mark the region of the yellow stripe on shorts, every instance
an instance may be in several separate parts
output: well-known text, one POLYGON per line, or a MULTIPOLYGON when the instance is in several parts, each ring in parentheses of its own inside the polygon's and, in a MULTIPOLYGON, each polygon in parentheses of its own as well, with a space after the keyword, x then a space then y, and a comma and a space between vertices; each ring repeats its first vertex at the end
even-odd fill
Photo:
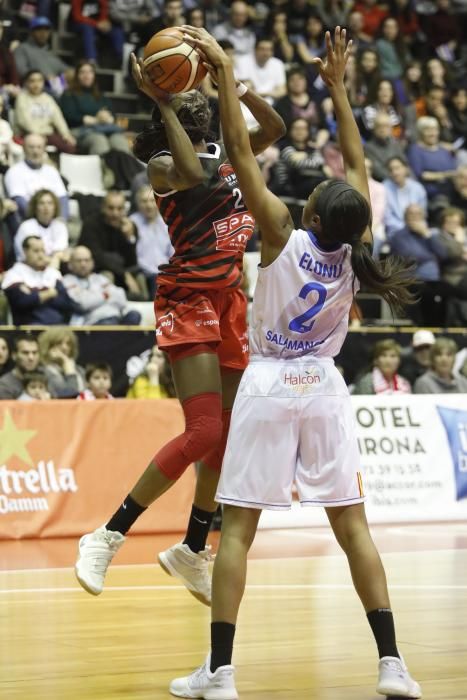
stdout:
POLYGON ((364 497, 363 484, 361 474, 360 472, 357 472, 357 478, 358 482, 359 492, 360 497, 364 497))

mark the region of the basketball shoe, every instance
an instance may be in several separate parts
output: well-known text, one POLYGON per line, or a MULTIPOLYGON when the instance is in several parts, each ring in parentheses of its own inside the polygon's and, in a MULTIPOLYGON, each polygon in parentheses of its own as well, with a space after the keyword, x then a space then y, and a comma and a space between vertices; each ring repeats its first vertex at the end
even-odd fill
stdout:
POLYGON ((402 658, 386 656, 381 658, 379 662, 379 673, 378 684, 376 689, 379 694, 389 696, 395 696, 403 698, 411 698, 416 699, 422 697, 421 689, 418 683, 412 679, 402 658))
POLYGON ((113 557, 122 545, 126 538, 119 532, 107 530, 105 526, 101 526, 92 533, 84 535, 79 542, 79 555, 75 567, 75 574, 78 581, 83 588, 89 593, 96 596, 102 592, 107 569, 113 557))
POLYGON ((158 558, 159 563, 166 573, 179 579, 184 583, 189 592, 201 602, 207 606, 211 606, 211 579, 209 571, 209 563, 212 558, 210 552, 211 548, 209 545, 203 550, 198 553, 193 553, 186 544, 178 543, 167 550, 159 553, 158 558))
POLYGON ((209 654, 204 665, 197 669, 189 676, 174 679, 170 685, 170 693, 176 696, 186 698, 197 698, 207 700, 238 700, 238 694, 235 687, 234 672, 234 668, 232 665, 220 666, 213 674, 210 670, 210 654, 209 654))

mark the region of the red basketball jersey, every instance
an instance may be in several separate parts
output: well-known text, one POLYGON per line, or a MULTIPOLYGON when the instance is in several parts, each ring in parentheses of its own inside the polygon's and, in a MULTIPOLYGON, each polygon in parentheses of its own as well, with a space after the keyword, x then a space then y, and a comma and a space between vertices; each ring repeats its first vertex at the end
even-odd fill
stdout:
MULTIPOLYGON (((240 285, 242 277, 242 258, 247 243, 253 232, 255 223, 244 202, 233 169, 228 161, 223 143, 209 143, 207 153, 198 153, 205 177, 200 185, 184 191, 173 191, 162 195, 154 193, 159 210, 168 227, 174 253, 168 263, 160 266, 158 284, 176 285, 197 288, 235 288, 240 285)), ((170 155, 169 151, 162 151, 155 156, 170 155)))

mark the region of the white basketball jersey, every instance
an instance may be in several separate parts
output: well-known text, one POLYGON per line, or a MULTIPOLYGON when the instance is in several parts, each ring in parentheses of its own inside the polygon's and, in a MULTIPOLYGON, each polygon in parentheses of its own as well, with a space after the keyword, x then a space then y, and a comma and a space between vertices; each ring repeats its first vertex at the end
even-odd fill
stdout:
POLYGON ((354 294, 358 291, 359 285, 351 266, 351 246, 347 244, 337 244, 331 249, 323 250, 312 232, 298 229, 293 231, 284 249, 275 261, 265 268, 259 267, 257 283, 252 308, 252 320, 250 330, 250 352, 252 356, 276 357, 286 359, 302 357, 306 355, 318 357, 334 357, 339 353, 348 330, 348 317, 354 294))

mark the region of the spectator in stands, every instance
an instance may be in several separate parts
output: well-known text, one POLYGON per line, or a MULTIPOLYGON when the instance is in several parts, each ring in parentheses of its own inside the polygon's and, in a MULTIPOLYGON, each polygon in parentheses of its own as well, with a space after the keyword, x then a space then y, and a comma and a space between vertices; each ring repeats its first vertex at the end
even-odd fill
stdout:
POLYGON ((384 221, 384 216, 386 205, 386 191, 384 185, 376 180, 372 176, 372 162, 367 158, 365 158, 365 165, 367 174, 369 189, 372 214, 372 230, 374 241, 373 254, 377 258, 386 239, 384 221))
POLYGON ((420 26, 418 17, 411 0, 392 0, 390 3, 390 15, 396 20, 401 37, 407 47, 411 50, 416 51, 416 55, 418 55, 419 46, 421 42, 420 31, 420 26))
POLYGON ((393 339, 387 339, 376 342, 373 348, 373 367, 371 371, 364 375, 356 382, 352 393, 357 395, 362 394, 382 394, 411 393, 411 387, 409 382, 402 376, 398 372, 401 360, 401 348, 393 339))
MULTIPOLYGON (((3 274, 8 268, 12 266, 15 260, 13 237, 9 230, 6 222, 11 213, 15 214, 17 207, 16 203, 8 199, 0 199, 0 282, 1 282, 3 274)), ((0 310, 0 319, 1 317, 1 308, 0 310)))
POLYGON ((455 341, 449 338, 440 338, 430 347, 430 369, 417 379, 414 386, 414 393, 419 394, 430 394, 467 393, 467 378, 461 374, 454 375, 453 370, 456 357, 456 353, 458 349, 455 341))
POLYGON ((10 355, 10 349, 9 344, 8 337, 4 335, 0 335, 0 377, 7 373, 12 369, 13 363, 12 359, 10 355))
POLYGON ((69 258, 69 239, 67 226, 60 218, 60 202, 54 193, 45 189, 36 192, 32 197, 28 205, 27 214, 28 218, 20 225, 15 237, 15 249, 17 261, 24 261, 24 254, 23 243, 25 239, 31 236, 39 237, 44 242, 45 253, 48 258, 48 264, 59 270, 62 262, 67 262, 69 258))
POLYGON ((426 16, 423 25, 424 32, 426 35, 428 44, 433 52, 444 60, 452 63, 457 56, 459 45, 462 35, 461 23, 458 16, 452 11, 451 0, 434 0, 437 8, 435 12, 426 16))
POLYGON ((396 84, 396 91, 399 102, 405 108, 412 108, 416 118, 423 116, 425 112, 424 87, 423 80, 422 65, 420 61, 414 60, 407 64, 402 81, 396 84))
POLYGON ((373 39, 368 34, 364 32, 364 17, 362 13, 358 11, 352 11, 349 15, 348 21, 349 35, 352 40, 352 47, 354 52, 360 52, 373 44, 373 39))
POLYGON ((347 22, 349 5, 345 0, 318 0, 315 6, 321 18, 326 29, 332 30, 337 26, 346 26, 347 22))
POLYGON ((404 73, 404 70, 409 57, 405 43, 399 31, 398 23, 394 17, 386 17, 383 21, 380 28, 380 36, 376 42, 376 47, 379 55, 381 75, 383 79, 387 79, 393 81, 401 79, 404 73))
POLYGON ((150 31, 146 33, 144 42, 148 40, 152 34, 167 28, 176 27, 185 24, 184 7, 182 0, 164 0, 162 12, 159 17, 158 17, 149 24, 150 31))
POLYGON ((195 6, 186 12, 186 22, 187 24, 196 28, 205 28, 205 18, 203 9, 197 6, 195 6))
POLYGON ((4 182, 6 192, 17 204, 21 220, 25 216, 28 203, 35 192, 42 189, 47 189, 53 192, 59 200, 62 216, 67 219, 69 210, 68 195, 62 179, 56 168, 45 163, 46 154, 45 149, 45 140, 43 136, 36 134, 28 134, 24 140, 24 147, 25 159, 15 164, 8 169, 5 175, 4 182))
POLYGON ((420 329, 413 334, 410 352, 403 357, 400 369, 400 373, 414 386, 416 380, 430 368, 430 348, 435 342, 435 336, 430 330, 420 329))
POLYGON ((72 0, 71 15, 75 29, 80 33, 82 38, 85 58, 97 65, 97 40, 98 36, 104 37, 109 40, 116 56, 121 64, 125 39, 125 34, 122 26, 112 22, 109 15, 108 0, 97 0, 93 3, 86 0, 72 0))
POLYGON ((463 149, 467 148, 467 89, 464 87, 458 87, 452 90, 450 96, 450 100, 448 109, 448 113, 452 131, 452 135, 454 139, 464 138, 464 142, 462 145, 463 149))
POLYGON ((363 17, 363 25, 362 30, 369 39, 375 39, 377 32, 380 27, 382 22, 388 14, 388 11, 379 5, 376 0, 360 0, 354 4, 353 10, 361 13, 363 17))
POLYGON ((423 184, 434 208, 438 203, 440 197, 449 197, 452 191, 451 180, 455 173, 456 167, 456 159, 447 149, 440 145, 439 139, 440 135, 440 129, 438 121, 432 117, 422 117, 417 120, 417 128, 418 142, 411 145, 408 151, 408 159, 412 170, 416 176, 423 184))
POLYGON ((110 100, 103 96, 97 84, 95 66, 86 59, 78 62, 68 90, 64 92, 60 99, 60 104, 67 122, 77 140, 78 149, 81 153, 102 155, 113 149, 129 153, 130 149, 128 141, 121 127, 116 125, 110 100))
POLYGON ((447 257, 447 252, 438 231, 429 227, 423 209, 417 205, 410 205, 405 212, 405 227, 393 233, 390 238, 390 246, 392 252, 413 261, 415 266, 414 277, 421 282, 419 293, 420 303, 408 308, 408 312, 418 325, 445 326, 445 305, 448 298, 455 295, 453 289, 445 283, 441 283, 440 265, 447 257))
POLYGON ((48 390, 48 380, 46 375, 44 372, 36 370, 35 372, 28 372, 23 375, 23 392, 18 396, 17 400, 21 401, 44 400, 48 400, 52 398, 48 390))
POLYGON ((452 180, 453 188, 453 192, 449 203, 462 210, 467 217, 467 165, 463 165, 458 168, 455 173, 452 180))
POLYGON ((12 358, 14 362, 14 368, 0 377, 0 400, 13 400, 18 398, 21 394, 23 390, 23 377, 28 372, 33 372, 37 370, 39 366, 39 349, 37 339, 29 335, 23 334, 16 337, 13 342, 12 358))
POLYGON ((374 121, 373 133, 367 142, 364 147, 366 157, 371 160, 373 167, 373 175, 376 180, 383 181, 389 177, 389 171, 387 165, 392 158, 398 158, 405 161, 405 155, 401 143, 392 136, 392 127, 390 117, 386 114, 377 114, 374 121))
POLYGON ((279 159, 275 171, 275 188, 279 194, 291 196, 301 199, 306 199, 311 191, 321 182, 332 174, 326 165, 321 151, 310 145, 310 130, 308 122, 304 119, 300 118, 294 120, 289 127, 285 146, 281 150, 279 159))
POLYGON ((131 298, 141 298, 141 290, 136 278, 137 270, 136 243, 138 238, 135 224, 125 214, 125 197, 123 193, 116 191, 110 191, 104 198, 101 211, 88 217, 83 223, 79 243, 87 247, 91 250, 95 263, 96 272, 104 271, 111 274, 116 284, 126 289, 131 298))
POLYGON ((266 25, 264 31, 264 37, 269 37, 273 43, 273 55, 285 64, 289 64, 293 61, 295 53, 295 49, 289 37, 287 22, 287 14, 285 9, 270 10, 271 11, 266 21, 266 25))
POLYGON ((446 94, 443 88, 435 86, 431 86, 426 92, 425 97, 425 115, 433 117, 437 119, 440 130, 440 140, 447 149, 452 150, 450 145, 453 140, 452 126, 448 111, 446 104, 446 94))
POLYGON ((20 90, 19 85, 19 78, 14 57, 9 47, 3 40, 4 30, 4 25, 0 19, 0 93, 3 97, 7 107, 9 105, 10 99, 14 99, 20 90))
POLYGON ((20 78, 24 78, 29 71, 38 70, 46 77, 47 87, 52 93, 58 96, 62 93, 66 83, 66 78, 70 71, 70 67, 51 51, 48 46, 52 31, 52 26, 50 21, 47 17, 37 16, 30 21, 30 34, 27 40, 19 44, 14 53, 15 61, 20 78))
POLYGON ((256 41, 255 35, 253 31, 249 26, 250 15, 248 5, 242 0, 234 0, 231 5, 229 19, 221 24, 217 25, 212 32, 213 36, 218 40, 228 40, 233 44, 236 58, 248 55, 253 55, 256 41))
POLYGON ((128 301, 124 290, 111 282, 107 276, 93 272, 94 263, 90 249, 83 246, 78 246, 71 250, 69 265, 69 273, 64 276, 63 283, 71 299, 75 302, 76 309, 69 323, 74 326, 89 325, 139 325, 142 316, 135 310, 128 310, 128 301))
POLYGON ((39 71, 32 69, 23 78, 23 89, 16 98, 15 107, 15 123, 21 135, 32 133, 43 135, 48 145, 54 146, 59 152, 74 153, 76 149, 76 140, 70 131, 60 108, 55 100, 44 91, 45 82, 44 77, 39 71))
POLYGON ((376 95, 377 87, 381 81, 381 75, 379 61, 379 54, 375 49, 368 47, 357 54, 356 79, 357 102, 361 105, 367 102, 370 95, 376 95))
POLYGON ((387 168, 390 176, 382 181, 386 191, 386 206, 384 218, 387 237, 390 238, 392 234, 404 227, 404 214, 409 205, 414 204, 420 206, 425 213, 427 212, 427 197, 425 189, 420 183, 409 176, 409 173, 407 161, 403 158, 395 156, 389 159, 387 163, 387 168))
MULTIPOLYGON (((12 128, 8 120, 0 118, 0 173, 4 173, 13 163, 23 158, 23 149, 21 145, 15 142, 12 128)), ((5 102, 3 94, 0 91, 0 115, 4 113, 4 106, 5 102)))
POLYGON ((286 77, 284 63, 279 59, 274 57, 273 52, 273 42, 267 38, 261 38, 256 41, 254 55, 247 54, 237 58, 236 65, 236 74, 240 80, 249 80, 255 92, 264 98, 272 105, 273 101, 282 97, 286 94, 286 77))
POLYGON ((403 133, 403 119, 401 115, 392 83, 390 81, 382 79, 376 86, 376 92, 368 95, 368 104, 363 108, 361 116, 361 124, 364 136, 368 137, 374 127, 377 116, 384 114, 389 118, 392 129, 392 135, 398 139, 403 133))
POLYGON ((323 147, 329 138, 329 133, 324 127, 323 117, 316 102, 310 98, 307 88, 307 82, 306 75, 303 68, 299 67, 295 67, 290 70, 287 75, 287 94, 278 100, 274 106, 276 110, 283 119, 287 128, 289 128, 292 122, 299 118, 305 119, 309 124, 311 131, 311 136, 318 148, 323 147))
POLYGON ((14 325, 52 325, 67 324, 70 317, 75 307, 73 302, 68 295, 63 285, 60 272, 48 264, 43 241, 38 236, 30 236, 23 241, 24 257, 24 262, 17 262, 4 275, 2 286, 10 305, 14 325))
POLYGON ((205 27, 211 34, 213 31, 215 26, 219 25, 228 19, 228 9, 223 1, 224 0, 200 0, 195 4, 203 10, 205 22, 205 27))
POLYGON ((85 372, 86 388, 76 397, 81 400, 85 400, 114 399, 110 392, 112 384, 112 369, 110 365, 106 363, 95 363, 87 366, 85 372))
POLYGON ((69 328, 50 328, 40 333, 38 340, 41 359, 49 384, 52 395, 56 398, 75 398, 85 387, 85 381, 84 370, 76 362, 78 355, 78 339, 75 333, 69 328))
POLYGON ((308 17, 305 26, 305 32, 296 42, 296 49, 297 55, 301 63, 305 65, 311 64, 314 58, 322 56, 326 52, 324 38, 325 33, 322 19, 317 13, 311 13, 308 17))
POLYGON ((148 31, 153 31, 153 27, 152 23, 155 15, 155 9, 153 0, 132 0, 130 4, 127 0, 110 0, 109 5, 109 15, 112 22, 116 25, 122 27, 126 35, 134 34, 137 38, 137 43, 145 43, 148 31))
POLYGON ((289 0, 285 5, 287 13, 289 36, 291 42, 295 43, 303 33, 303 28, 305 25, 310 12, 310 5, 308 0, 289 0))
POLYGON ((159 213, 151 188, 145 185, 136 193, 136 201, 137 211, 129 216, 137 228, 137 240, 136 249, 138 266, 145 275, 150 300, 154 298, 157 275, 160 265, 166 264, 173 253, 173 249, 168 232, 167 226, 159 213))
POLYGON ((148 399, 171 398, 175 397, 175 393, 170 365, 167 360, 165 354, 155 345, 149 353, 146 364, 140 373, 136 376, 127 393, 127 398, 136 399, 148 399))
POLYGON ((433 87, 438 87, 444 90, 448 90, 452 81, 445 63, 444 63, 438 58, 433 58, 427 61, 425 69, 425 83, 428 88, 433 87))
MULTIPOLYGON (((441 275, 443 281, 457 288, 461 285, 467 289, 467 243, 466 218, 463 211, 454 207, 448 207, 442 211, 440 219, 440 237, 447 251, 447 256, 442 264, 441 275)), ((447 312, 447 322, 449 326, 467 326, 467 300, 457 298, 449 301, 447 312)))

